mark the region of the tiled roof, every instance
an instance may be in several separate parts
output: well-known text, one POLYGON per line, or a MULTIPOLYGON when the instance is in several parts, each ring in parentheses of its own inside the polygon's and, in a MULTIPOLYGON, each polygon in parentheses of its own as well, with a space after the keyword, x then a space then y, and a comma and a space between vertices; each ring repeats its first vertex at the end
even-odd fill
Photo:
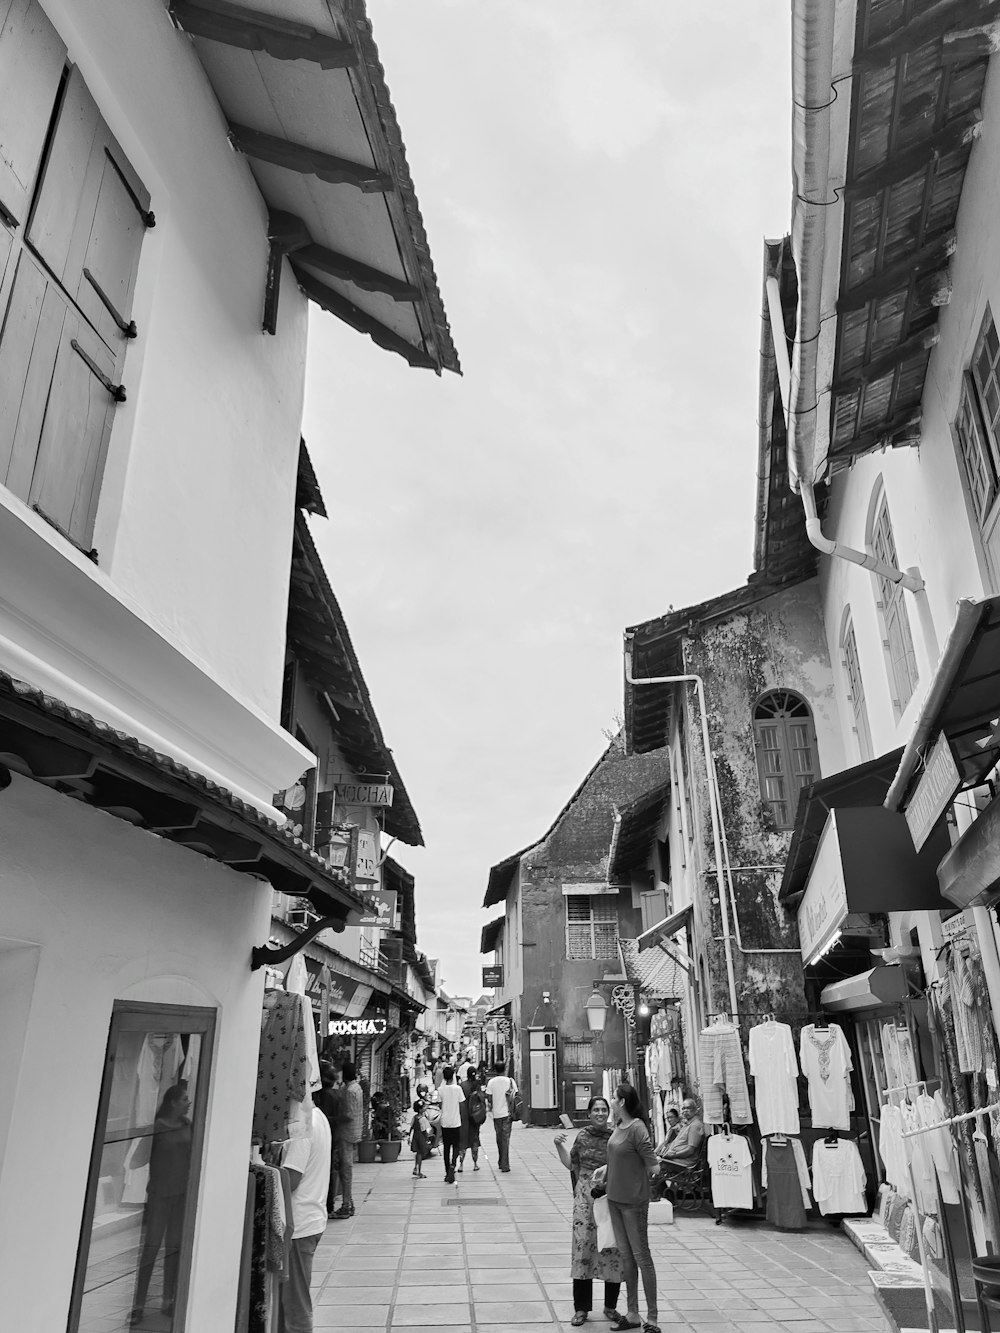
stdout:
POLYGON ((660 948, 639 952, 637 940, 621 939, 620 946, 628 978, 639 985, 647 998, 653 1000, 679 998, 685 994, 686 984, 683 968, 660 948))

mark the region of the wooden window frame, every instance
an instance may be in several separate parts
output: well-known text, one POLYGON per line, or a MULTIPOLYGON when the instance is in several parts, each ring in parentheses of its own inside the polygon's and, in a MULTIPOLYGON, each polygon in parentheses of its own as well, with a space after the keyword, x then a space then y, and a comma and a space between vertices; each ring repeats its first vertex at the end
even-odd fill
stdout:
MULTIPOLYGON (((893 694, 893 706, 898 719, 915 693, 919 678, 911 626, 902 585, 876 573, 877 604, 889 681, 893 694)), ((871 529, 870 550, 883 562, 895 568, 900 568, 887 497, 883 488, 877 497, 871 529)))
POLYGON ((191 1114, 192 1128, 191 1158, 178 1267, 178 1282, 172 1326, 174 1333, 182 1333, 187 1321, 187 1309, 210 1092, 214 1067, 214 1043, 218 1011, 206 1007, 115 1001, 112 1012, 95 1124, 66 1333, 78 1333, 92 1234, 118 1042, 121 1035, 128 1032, 156 1033, 166 1029, 200 1036, 202 1042, 198 1057, 198 1074, 191 1114))
POLYGON ((875 757, 869 723, 865 691, 852 615, 847 609, 841 634, 841 650, 847 697, 851 705, 854 721, 854 730, 862 761, 868 761, 875 757))
POLYGON ((617 942, 619 934, 619 925, 616 895, 566 895, 565 900, 565 940, 566 958, 570 961, 614 961, 617 957, 617 942), (589 926, 589 953, 572 952, 570 927, 580 927, 589 926), (613 945, 610 953, 597 953, 598 938, 605 939, 609 932, 597 928, 613 926, 613 945), (571 903, 586 904, 588 921, 571 919, 571 903), (609 914, 599 919, 595 917, 594 903, 609 903, 609 914))
POLYGON ((766 691, 755 701, 752 715, 754 742, 761 802, 770 812, 775 828, 779 831, 789 831, 794 827, 795 813, 799 789, 820 777, 817 740, 813 712, 807 700, 797 691, 781 687, 766 691), (763 765, 763 755, 766 751, 762 741, 763 727, 776 727, 780 738, 779 750, 783 757, 784 768, 781 773, 767 773, 763 765), (792 758, 798 748, 791 744, 790 727, 808 722, 808 752, 812 760, 810 774, 798 773, 792 758), (795 700, 805 711, 800 717, 761 714, 761 710, 767 702, 780 696, 795 700), (785 795, 781 801, 767 795, 766 779, 780 777, 785 779, 785 795), (780 818, 775 807, 782 804, 786 811, 785 819, 780 818))

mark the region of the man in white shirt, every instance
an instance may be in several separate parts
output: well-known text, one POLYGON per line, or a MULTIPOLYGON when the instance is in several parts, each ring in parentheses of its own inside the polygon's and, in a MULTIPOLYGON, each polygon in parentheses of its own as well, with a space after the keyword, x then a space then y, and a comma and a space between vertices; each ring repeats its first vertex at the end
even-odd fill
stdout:
POLYGON ((507 1092, 516 1087, 513 1080, 505 1075, 505 1063, 501 1059, 494 1062, 494 1075, 486 1085, 485 1090, 488 1105, 491 1109, 498 1148, 499 1170, 506 1173, 510 1171, 509 1155, 509 1144, 512 1125, 507 1098, 507 1092))
POLYGON ((327 1193, 329 1185, 331 1153, 331 1134, 328 1119, 319 1108, 313 1106, 310 1137, 289 1140, 284 1149, 283 1164, 290 1174, 293 1230, 289 1258, 289 1273, 287 1281, 281 1285, 280 1333, 313 1333, 313 1314, 310 1288, 314 1253, 327 1222, 327 1193))
POLYGON ((445 1173, 445 1183, 455 1184, 455 1169, 459 1152, 461 1132, 461 1106, 465 1101, 465 1095, 462 1088, 455 1083, 455 1072, 452 1066, 446 1065, 443 1069, 443 1080, 438 1092, 441 1109, 441 1124, 445 1173))

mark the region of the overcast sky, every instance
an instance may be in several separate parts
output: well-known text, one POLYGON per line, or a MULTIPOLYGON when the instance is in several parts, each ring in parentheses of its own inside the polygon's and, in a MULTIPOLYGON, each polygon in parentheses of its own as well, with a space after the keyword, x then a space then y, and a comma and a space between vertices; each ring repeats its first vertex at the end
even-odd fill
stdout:
POLYGON ((367 0, 464 376, 418 371, 324 313, 313 313, 305 433, 331 517, 311 525, 352 636, 386 737, 423 827, 426 851, 395 846, 392 853, 417 876, 418 947, 443 961, 443 982, 453 994, 479 995, 481 906, 490 866, 540 837, 598 756, 622 708, 622 628, 741 584, 751 569, 763 238, 784 234, 790 217, 790 7, 779 0, 731 0, 719 7, 671 0, 367 0))

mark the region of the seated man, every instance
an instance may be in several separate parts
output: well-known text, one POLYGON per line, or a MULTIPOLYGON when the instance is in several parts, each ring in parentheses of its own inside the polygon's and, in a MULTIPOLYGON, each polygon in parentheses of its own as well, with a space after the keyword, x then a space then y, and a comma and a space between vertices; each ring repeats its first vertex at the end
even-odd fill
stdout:
POLYGON ((681 1107, 681 1125, 671 1142, 664 1141, 656 1151, 661 1161, 661 1167, 658 1179, 668 1183, 671 1177, 688 1170, 698 1162, 706 1135, 705 1127, 700 1115, 700 1104, 694 1097, 684 1098, 681 1107))

